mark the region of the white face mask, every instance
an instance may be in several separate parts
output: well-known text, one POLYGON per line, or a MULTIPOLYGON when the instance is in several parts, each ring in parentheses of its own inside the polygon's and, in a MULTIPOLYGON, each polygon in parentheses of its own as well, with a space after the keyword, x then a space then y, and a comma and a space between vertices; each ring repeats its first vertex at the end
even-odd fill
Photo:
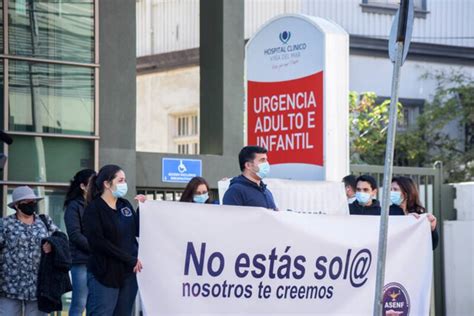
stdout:
POLYGON ((402 204, 403 200, 403 199, 402 195, 400 191, 391 191, 391 195, 390 196, 392 204, 399 206, 402 204))
POLYGON ((121 198, 125 196, 127 194, 128 190, 128 186, 126 182, 124 183, 119 183, 116 185, 116 189, 113 191, 112 192, 113 196, 117 198, 121 198))
POLYGON ((268 162, 265 162, 258 164, 258 169, 259 169, 256 173, 257 176, 261 179, 263 179, 267 177, 270 172, 270 165, 268 162))
POLYGON ((193 201, 196 203, 206 203, 206 202, 209 198, 209 194, 207 193, 203 193, 205 194, 195 194, 193 197, 193 201))
POLYGON ((359 204, 364 206, 368 204, 372 199, 372 197, 369 193, 361 192, 357 192, 356 194, 356 198, 359 203, 359 204))

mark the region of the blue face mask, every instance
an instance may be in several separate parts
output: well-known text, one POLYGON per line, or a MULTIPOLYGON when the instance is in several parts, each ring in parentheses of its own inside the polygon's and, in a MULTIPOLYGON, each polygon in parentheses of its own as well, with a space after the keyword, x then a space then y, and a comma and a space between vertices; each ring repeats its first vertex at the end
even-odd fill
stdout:
POLYGON ((255 174, 261 179, 263 179, 267 177, 270 172, 270 164, 267 162, 263 162, 265 163, 261 163, 258 165, 259 169, 259 171, 255 174))
POLYGON ((207 193, 206 193, 199 195, 195 194, 193 197, 193 201, 196 203, 200 203, 202 204, 206 202, 209 198, 209 194, 207 193))
POLYGON ((403 201, 403 199, 400 191, 391 191, 391 195, 390 196, 392 204, 398 205, 399 207, 403 201))
POLYGON ((356 192, 356 198, 360 205, 367 205, 372 198, 370 194, 369 193, 361 192, 356 192))
POLYGON ((128 187, 127 183, 118 183, 116 186, 116 190, 114 191, 112 191, 113 196, 117 198, 121 198, 125 196, 126 195, 128 191, 128 187))

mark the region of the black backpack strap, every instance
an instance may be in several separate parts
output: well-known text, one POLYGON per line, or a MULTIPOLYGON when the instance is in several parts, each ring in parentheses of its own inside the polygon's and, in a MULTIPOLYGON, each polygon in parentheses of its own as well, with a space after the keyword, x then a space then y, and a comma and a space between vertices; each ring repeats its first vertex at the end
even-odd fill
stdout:
POLYGON ((50 230, 50 226, 48 222, 45 214, 40 214, 39 217, 46 227, 48 232, 49 235, 50 230))
POLYGON ((2 239, 5 240, 4 231, 3 223, 3 219, 4 218, 0 217, 0 234, 2 234, 2 239))

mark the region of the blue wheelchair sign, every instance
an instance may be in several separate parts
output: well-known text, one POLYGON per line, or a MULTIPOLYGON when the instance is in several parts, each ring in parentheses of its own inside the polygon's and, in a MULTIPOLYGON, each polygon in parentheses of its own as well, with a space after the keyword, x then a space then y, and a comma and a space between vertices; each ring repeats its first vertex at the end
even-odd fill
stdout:
POLYGON ((189 182, 192 178, 198 176, 202 176, 202 160, 194 159, 167 158, 166 158, 162 158, 162 182, 181 183, 185 183, 189 182))

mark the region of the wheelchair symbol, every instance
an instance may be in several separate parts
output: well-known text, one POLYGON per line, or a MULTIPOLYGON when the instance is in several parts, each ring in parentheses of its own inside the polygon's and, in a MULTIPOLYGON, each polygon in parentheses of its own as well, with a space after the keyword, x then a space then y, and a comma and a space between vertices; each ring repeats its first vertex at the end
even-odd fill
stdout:
POLYGON ((185 165, 184 165, 182 160, 180 160, 180 163, 178 167, 178 171, 181 173, 183 173, 187 171, 187 169, 185 165))

